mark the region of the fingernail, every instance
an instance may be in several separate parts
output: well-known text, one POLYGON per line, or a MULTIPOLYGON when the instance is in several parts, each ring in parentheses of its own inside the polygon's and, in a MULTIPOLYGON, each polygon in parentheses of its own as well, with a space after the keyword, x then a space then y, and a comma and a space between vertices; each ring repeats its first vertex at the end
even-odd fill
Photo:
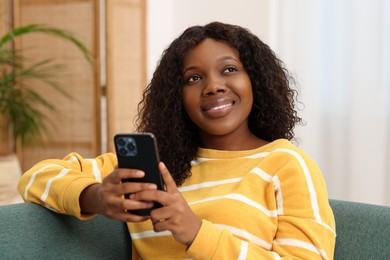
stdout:
POLYGON ((149 184, 148 187, 148 189, 157 189, 157 186, 154 184, 149 184))
POLYGON ((135 199, 135 194, 133 193, 129 195, 129 199, 135 199))
POLYGON ((142 171, 136 171, 136 176, 139 177, 143 177, 144 176, 144 172, 142 171))

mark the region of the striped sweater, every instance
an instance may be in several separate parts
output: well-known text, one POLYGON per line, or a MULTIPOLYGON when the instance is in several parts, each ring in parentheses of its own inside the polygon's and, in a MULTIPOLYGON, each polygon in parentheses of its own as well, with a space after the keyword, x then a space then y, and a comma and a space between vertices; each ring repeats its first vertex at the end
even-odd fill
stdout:
MULTIPOLYGON (((315 162, 302 151, 285 139, 280 139, 256 149, 241 151, 224 151, 199 148, 197 159, 192 162, 192 174, 179 189, 195 213, 202 221, 201 227, 194 241, 188 249, 183 245, 176 242, 169 231, 155 233, 150 221, 128 224, 133 243, 133 258, 152 259, 275 259, 283 258, 306 259, 333 259, 335 240, 335 226, 333 214, 328 202, 326 187, 320 171, 315 162)), ((80 214, 79 195, 84 188, 94 183, 99 183, 103 177, 109 174, 117 163, 115 155, 105 154, 93 159, 85 159, 73 152, 63 160, 48 160, 40 162, 22 176, 19 185, 19 190, 25 200, 38 203, 60 213, 71 214, 85 220, 93 216, 80 214)))

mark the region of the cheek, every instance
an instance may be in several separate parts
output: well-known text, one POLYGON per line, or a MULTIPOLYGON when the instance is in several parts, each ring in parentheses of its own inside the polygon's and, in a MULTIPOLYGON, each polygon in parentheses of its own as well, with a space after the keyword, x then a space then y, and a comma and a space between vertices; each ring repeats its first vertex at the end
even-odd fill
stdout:
POLYGON ((243 104, 245 110, 250 112, 252 109, 253 104, 254 100, 252 86, 250 81, 249 78, 243 82, 242 82, 241 86, 243 87, 240 90, 241 93, 240 94, 243 104))
POLYGON ((248 91, 247 102, 246 102, 248 107, 249 113, 252 109, 252 108, 254 100, 252 89, 250 87, 250 91, 248 91))
POLYGON ((185 110, 190 117, 191 117, 191 112, 194 111, 194 107, 196 106, 195 97, 195 93, 188 88, 183 88, 182 95, 182 102, 185 110))

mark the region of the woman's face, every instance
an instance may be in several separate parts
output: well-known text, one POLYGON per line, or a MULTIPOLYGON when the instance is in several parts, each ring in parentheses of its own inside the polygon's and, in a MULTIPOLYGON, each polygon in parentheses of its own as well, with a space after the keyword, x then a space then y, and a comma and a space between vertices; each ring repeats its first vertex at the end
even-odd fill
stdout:
POLYGON ((226 43, 207 38, 189 52, 184 59, 183 74, 184 83, 182 99, 184 107, 191 120, 199 127, 201 142, 204 144, 211 140, 216 140, 210 138, 230 136, 229 140, 236 140, 232 137, 236 137, 250 133, 248 126, 248 119, 253 103, 253 95, 250 79, 243 66, 240 60, 238 51, 226 43))

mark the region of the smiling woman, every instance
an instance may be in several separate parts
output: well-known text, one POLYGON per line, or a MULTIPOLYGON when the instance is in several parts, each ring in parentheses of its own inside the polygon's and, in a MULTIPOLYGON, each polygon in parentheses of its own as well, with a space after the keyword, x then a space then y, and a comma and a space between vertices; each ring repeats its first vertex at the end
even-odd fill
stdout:
POLYGON ((76 153, 72 153, 62 160, 47 160, 37 164, 23 176, 18 189, 26 200, 41 204, 62 213, 74 215, 82 219, 91 217, 91 214, 101 214, 111 218, 127 222, 133 245, 133 259, 211 259, 266 259, 286 257, 301 259, 332 259, 335 245, 335 223, 321 172, 314 160, 290 141, 294 136, 293 128, 300 120, 294 108, 297 93, 291 89, 288 73, 283 64, 265 44, 248 30, 236 25, 215 22, 202 26, 193 26, 184 31, 165 51, 139 106, 138 132, 153 132, 157 139, 160 160, 159 168, 166 190, 158 190, 155 185, 136 180, 151 173, 135 169, 118 168, 115 154, 104 154, 94 159, 85 159, 76 153), (162 207, 151 210, 149 216, 134 215, 132 210, 149 208, 157 201, 162 207))

